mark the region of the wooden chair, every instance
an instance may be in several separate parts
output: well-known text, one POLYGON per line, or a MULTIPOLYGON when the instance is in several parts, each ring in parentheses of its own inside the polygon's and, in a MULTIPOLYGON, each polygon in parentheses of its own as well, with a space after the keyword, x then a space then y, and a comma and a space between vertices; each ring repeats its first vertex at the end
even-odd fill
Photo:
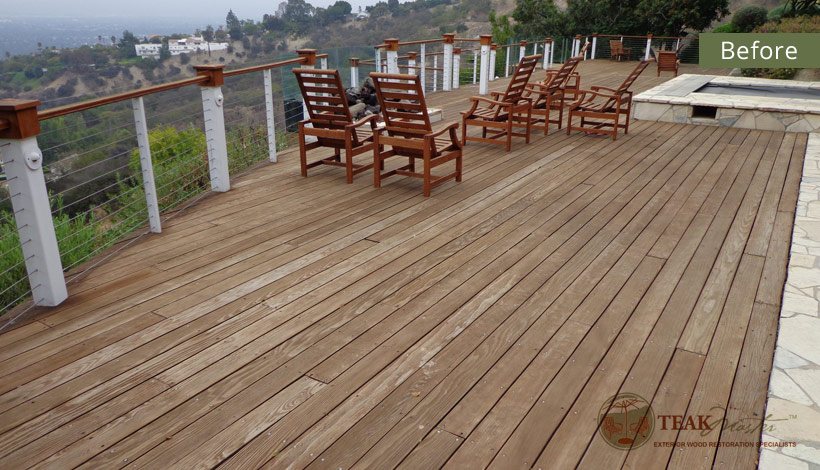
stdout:
POLYGON ((338 166, 346 169, 347 183, 352 183, 354 175, 372 168, 372 163, 362 164, 354 163, 353 157, 371 151, 374 147, 373 131, 376 125, 377 114, 371 115, 355 122, 350 112, 338 70, 294 68, 293 72, 296 76, 310 119, 300 121, 298 127, 301 172, 302 176, 307 177, 307 169, 322 165, 338 166), (334 156, 313 162, 307 163, 307 151, 320 147, 334 148, 334 156), (316 142, 306 143, 306 136, 313 136, 317 138, 316 142), (341 149, 345 150, 345 160, 341 161, 341 149), (368 129, 365 124, 371 124, 368 129))
POLYGON ((538 54, 522 58, 518 65, 514 74, 511 79, 505 92, 491 92, 492 99, 479 96, 471 97, 472 106, 470 110, 462 113, 462 140, 466 146, 467 140, 504 145, 508 152, 511 148, 512 136, 525 137, 526 143, 530 142, 531 122, 531 99, 523 96, 527 84, 541 56, 538 54), (482 137, 467 136, 467 125, 481 126, 482 130, 482 137), (513 132, 513 127, 526 128, 525 133, 513 132), (499 129, 487 137, 488 128, 499 129), (499 141, 500 137, 506 137, 506 141, 499 141))
POLYGON ((398 174, 423 179, 424 184, 423 188, 424 196, 430 196, 431 189, 451 179, 462 181, 462 144, 457 137, 458 122, 453 123, 435 132, 432 129, 420 80, 417 75, 380 73, 372 72, 370 76, 374 84, 384 120, 385 127, 374 132, 374 186, 379 189, 382 179, 398 174), (408 164, 399 168, 384 172, 384 160, 394 156, 404 156, 409 158, 408 164), (455 159, 455 171, 444 176, 436 177, 431 173, 431 169, 455 159), (422 160, 423 168, 422 172, 416 172, 416 159, 422 160), (391 150, 383 150, 388 144, 391 150))
POLYGON ((659 51, 656 53, 657 61, 657 76, 659 76, 662 71, 670 71, 674 73, 674 76, 677 76, 679 66, 680 62, 678 58, 678 51, 659 51))
MULTIPOLYGON (((582 58, 577 56, 567 59, 558 71, 548 72, 545 82, 528 84, 524 95, 532 100, 531 123, 536 124, 544 123, 544 134, 548 135, 549 123, 557 124, 560 130, 563 123, 563 115, 567 93, 566 88, 567 84, 573 76, 578 74, 574 71, 582 58), (550 113, 554 110, 558 111, 558 119, 550 119, 550 113)), ((579 75, 576 83, 580 83, 579 75)))
POLYGON ((617 89, 598 86, 593 86, 590 91, 582 90, 578 101, 570 105, 568 112, 567 134, 570 134, 571 130, 578 130, 590 133, 600 133, 612 135, 613 140, 616 140, 618 128, 624 129, 624 133, 628 135, 629 117, 630 117, 633 92, 628 89, 654 59, 641 61, 617 89), (573 116, 581 119, 580 126, 572 126, 573 116), (621 116, 625 116, 625 123, 621 124, 621 116), (587 126, 596 130, 591 132, 587 126), (608 92, 602 94, 602 90, 608 92))
POLYGON ((613 39, 609 41, 610 47, 610 60, 616 60, 620 61, 622 57, 623 58, 629 61, 629 56, 632 48, 624 48, 622 42, 618 40, 613 39))

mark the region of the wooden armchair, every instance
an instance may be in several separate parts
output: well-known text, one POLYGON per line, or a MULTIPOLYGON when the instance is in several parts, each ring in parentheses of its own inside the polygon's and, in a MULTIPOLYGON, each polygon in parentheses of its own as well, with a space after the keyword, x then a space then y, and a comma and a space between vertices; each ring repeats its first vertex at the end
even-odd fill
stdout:
POLYGON ((353 157, 371 151, 374 147, 373 131, 376 125, 377 114, 371 115, 355 122, 350 112, 338 70, 310 69, 297 68, 292 70, 296 77, 310 118, 299 122, 298 129, 301 170, 302 176, 307 177, 307 169, 322 165, 338 166, 346 169, 347 183, 352 183, 354 175, 372 168, 372 163, 362 164, 354 163, 353 157), (334 148, 334 156, 313 162, 307 163, 307 151, 320 147, 334 148), (306 143, 306 136, 313 136, 317 138, 316 142, 306 143), (341 161, 341 149, 345 150, 345 160, 341 161))
POLYGON ((385 126, 374 133, 374 187, 379 188, 382 179, 396 174, 424 179, 423 196, 430 196, 431 189, 451 179, 462 181, 462 144, 457 137, 458 122, 454 123, 434 132, 431 125, 419 77, 415 75, 375 73, 370 74, 374 84, 384 120, 385 126), (394 156, 408 157, 408 164, 399 168, 384 172, 384 160, 394 156), (431 169, 455 159, 455 171, 444 176, 436 177, 432 175, 431 169), (416 172, 416 159, 422 160, 423 168, 422 172, 416 172), (383 150, 388 144, 391 150, 383 150))
POLYGON ((679 66, 680 62, 678 58, 678 51, 659 51, 656 53, 657 61, 657 76, 659 76, 662 71, 669 71, 674 73, 674 76, 677 76, 679 66))
POLYGON ((508 152, 511 148, 512 136, 523 137, 529 144, 531 127, 531 99, 523 96, 527 84, 541 56, 541 54, 524 57, 520 61, 511 79, 505 92, 491 92, 492 99, 478 96, 471 97, 472 106, 470 110, 462 113, 462 140, 466 146, 467 140, 504 145, 508 152), (482 130, 482 137, 467 136, 467 125, 481 126, 482 130), (525 128, 525 133, 513 132, 513 127, 525 128), (488 137, 488 128, 497 129, 488 137), (498 140, 503 137, 507 139, 504 141, 498 140))
MULTIPOLYGON (((581 59, 580 57, 573 57, 566 60, 560 69, 547 74, 547 79, 540 83, 528 84, 524 95, 532 100, 531 123, 536 124, 544 123, 544 134, 548 135, 549 123, 557 124, 560 130, 563 122, 563 115, 567 92, 566 88, 568 83, 574 76, 578 76, 576 83, 580 84, 580 78, 575 70, 581 59), (558 111, 558 119, 550 119, 550 113, 554 110, 558 111)), ((576 89, 575 93, 580 92, 576 89)))
POLYGON ((615 141, 619 127, 624 130, 624 134, 628 133, 629 120, 630 116, 633 92, 628 89, 654 59, 648 59, 640 62, 620 86, 616 89, 598 86, 593 86, 590 91, 581 91, 579 100, 570 105, 568 112, 567 134, 570 134, 571 130, 578 130, 590 133, 610 134, 615 141), (573 117, 580 117, 580 126, 572 126, 573 117), (625 122, 621 123, 622 115, 625 122))
POLYGON ((623 58, 629 61, 629 56, 632 48, 624 48, 622 42, 618 40, 613 39, 609 41, 610 49, 610 60, 619 60, 619 61, 623 58))

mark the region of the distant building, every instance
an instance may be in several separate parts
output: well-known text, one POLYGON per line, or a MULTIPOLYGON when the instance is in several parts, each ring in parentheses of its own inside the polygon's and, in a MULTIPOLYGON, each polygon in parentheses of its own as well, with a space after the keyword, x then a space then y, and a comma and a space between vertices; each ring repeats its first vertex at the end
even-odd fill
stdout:
MULTIPOLYGON (((172 55, 202 51, 206 52, 211 51, 226 50, 229 45, 227 42, 210 42, 206 41, 200 35, 176 40, 172 39, 168 41, 169 50, 172 55)), ((136 53, 139 57, 149 57, 158 58, 163 44, 155 44, 149 43, 135 45, 136 53)))

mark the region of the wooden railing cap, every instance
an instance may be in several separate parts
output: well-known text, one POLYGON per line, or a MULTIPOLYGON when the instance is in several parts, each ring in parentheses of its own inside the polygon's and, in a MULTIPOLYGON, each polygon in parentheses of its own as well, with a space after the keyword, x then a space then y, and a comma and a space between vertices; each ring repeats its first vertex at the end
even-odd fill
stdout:
POLYGON ((37 108, 41 103, 36 100, 10 99, 0 99, 0 119, 7 123, 4 129, 0 130, 0 138, 13 139, 21 139, 35 136, 40 133, 40 129, 37 108))
POLYGON ((397 38, 388 38, 390 39, 385 39, 386 49, 388 51, 398 51, 399 45, 399 39, 397 38))
POLYGON ((297 49, 296 51, 299 56, 305 60, 302 64, 310 66, 315 66, 317 59, 317 49, 297 49))
POLYGON ((480 35, 480 45, 491 45, 492 41, 492 35, 490 34, 482 34, 484 35, 480 35))
POLYGON ((217 65, 206 64, 202 65, 195 65, 194 68, 198 76, 204 76, 208 78, 207 81, 200 83, 200 86, 205 86, 212 87, 221 86, 224 82, 223 70, 226 65, 217 65))
POLYGON ((453 44, 455 40, 455 33, 444 33, 443 36, 443 42, 446 44, 453 44))

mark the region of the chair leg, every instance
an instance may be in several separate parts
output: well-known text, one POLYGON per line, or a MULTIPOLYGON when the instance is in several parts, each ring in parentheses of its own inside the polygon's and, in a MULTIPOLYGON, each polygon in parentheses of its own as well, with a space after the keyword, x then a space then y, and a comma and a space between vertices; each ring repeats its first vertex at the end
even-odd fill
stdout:
POLYGON ((526 130, 526 143, 528 144, 530 143, 531 131, 532 109, 531 103, 527 108, 526 130))
POLYGON ((506 151, 510 152, 511 148, 512 136, 512 132, 513 126, 512 128, 513 118, 514 114, 513 113, 511 108, 508 115, 506 135, 506 151))
MULTIPOLYGON (((415 159, 412 157, 408 157, 409 163, 408 162, 409 169, 411 172, 415 172, 415 159)), ((383 167, 382 166, 382 169, 383 171, 383 167)), ((383 165, 383 161, 382 164, 383 165)))
POLYGON ((563 116, 565 100, 564 99, 564 94, 562 93, 560 98, 559 109, 559 114, 558 125, 559 129, 561 128, 563 120, 563 116))
POLYGON ((301 174, 303 177, 307 177, 307 168, 306 153, 305 144, 304 125, 299 122, 298 129, 299 148, 300 156, 301 174))
POLYGON ((456 181, 461 183, 462 179, 462 154, 463 154, 462 150, 458 150, 458 153, 456 159, 456 181))
POLYGON ((429 197, 431 192, 431 179, 430 156, 430 149, 425 147, 424 152, 424 175, 423 179, 424 185, 423 192, 425 197, 429 197))
POLYGON ((335 160, 340 162, 341 160, 341 151, 339 148, 335 148, 334 150, 334 154, 335 160))
POLYGON ((353 154, 352 145, 350 139, 347 139, 345 145, 345 150, 346 180, 349 185, 353 183, 353 154))
POLYGON ((466 145, 467 143, 466 136, 467 130, 466 117, 463 117, 462 120, 462 145, 466 145))
POLYGON ((572 114, 572 109, 570 109, 567 114, 568 116, 567 124, 566 128, 567 126, 566 132, 567 130, 567 135, 570 135, 571 130, 572 114))

